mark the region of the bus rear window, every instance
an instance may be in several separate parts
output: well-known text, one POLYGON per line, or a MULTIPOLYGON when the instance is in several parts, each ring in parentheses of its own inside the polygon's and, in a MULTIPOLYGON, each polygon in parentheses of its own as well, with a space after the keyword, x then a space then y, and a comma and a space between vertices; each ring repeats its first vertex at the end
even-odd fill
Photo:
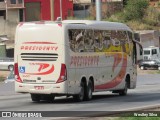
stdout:
POLYGON ((144 55, 150 55, 150 51, 149 50, 145 50, 144 53, 144 55))

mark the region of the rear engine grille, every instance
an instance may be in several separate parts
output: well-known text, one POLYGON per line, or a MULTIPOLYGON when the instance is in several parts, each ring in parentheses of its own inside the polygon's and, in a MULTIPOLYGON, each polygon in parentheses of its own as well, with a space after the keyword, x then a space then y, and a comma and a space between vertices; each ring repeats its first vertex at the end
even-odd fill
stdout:
POLYGON ((58 54, 52 53, 22 53, 21 56, 22 60, 27 61, 57 61, 58 57, 58 54))

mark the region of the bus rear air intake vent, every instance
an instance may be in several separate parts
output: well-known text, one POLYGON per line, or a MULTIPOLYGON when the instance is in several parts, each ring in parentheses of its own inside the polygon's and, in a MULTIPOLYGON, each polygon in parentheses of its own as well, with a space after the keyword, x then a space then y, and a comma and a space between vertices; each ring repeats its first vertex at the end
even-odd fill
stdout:
POLYGON ((22 60, 29 61, 57 61, 58 57, 58 54, 52 53, 22 53, 21 56, 22 60))

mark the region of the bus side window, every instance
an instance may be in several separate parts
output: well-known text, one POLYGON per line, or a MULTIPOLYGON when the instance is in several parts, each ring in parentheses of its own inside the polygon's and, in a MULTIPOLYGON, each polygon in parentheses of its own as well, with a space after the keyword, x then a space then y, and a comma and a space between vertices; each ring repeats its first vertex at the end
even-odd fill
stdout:
POLYGON ((143 53, 143 49, 139 49, 140 55, 144 54, 143 53))
POLYGON ((129 32, 128 30, 128 36, 130 41, 133 41, 133 36, 132 32, 129 32))
POLYGON ((152 55, 157 54, 157 50, 156 49, 152 49, 152 55))
POLYGON ((111 32, 107 30, 105 30, 104 32, 103 30, 102 38, 103 46, 104 50, 109 49, 111 45, 111 39, 110 35, 111 37, 111 32))
POLYGON ((96 48, 101 51, 103 48, 103 44, 102 39, 103 41, 102 35, 103 37, 102 33, 103 35, 102 30, 94 30, 94 44, 95 48, 96 48))
POLYGON ((84 31, 86 30, 81 29, 77 29, 76 31, 75 40, 76 46, 75 44, 76 48, 75 47, 76 50, 74 51, 79 52, 84 52, 84 31))
POLYGON ((70 49, 74 52, 84 52, 84 29, 71 29, 69 30, 68 31, 69 41, 70 49))
POLYGON ((73 37, 73 30, 69 29, 71 30, 68 30, 69 43, 70 49, 73 51, 75 51, 75 43, 73 37))
POLYGON ((73 40, 72 35, 72 31, 70 30, 68 30, 69 40, 73 40))
POLYGON ((111 40, 110 36, 105 36, 103 40, 104 47, 107 49, 111 46, 111 40))
POLYGON ((133 59, 133 64, 136 64, 137 62, 137 53, 136 49, 137 51, 136 44, 137 43, 133 42, 133 57, 132 55, 133 59))
POLYGON ((94 41, 93 37, 94 33, 93 35, 93 30, 91 29, 86 29, 85 32, 84 39, 84 43, 85 51, 88 52, 94 52, 94 41))

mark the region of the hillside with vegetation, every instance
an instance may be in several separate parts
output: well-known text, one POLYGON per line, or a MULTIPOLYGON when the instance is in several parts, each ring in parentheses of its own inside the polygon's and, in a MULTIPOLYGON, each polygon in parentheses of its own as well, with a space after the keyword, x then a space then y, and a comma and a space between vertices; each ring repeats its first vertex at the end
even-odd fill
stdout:
POLYGON ((125 4, 124 2, 124 7, 122 11, 111 15, 110 17, 105 19, 105 20, 112 21, 121 22, 125 23, 133 29, 136 30, 150 30, 154 29, 155 30, 159 30, 160 28, 160 2, 157 3, 157 7, 150 6, 149 4, 149 0, 125 0, 126 2, 125 4))
MULTIPOLYGON (((160 0, 158 3, 157 1, 156 7, 150 5, 150 0, 123 0, 123 8, 120 10, 115 12, 111 12, 111 14, 107 14, 109 13, 109 8, 103 7, 102 5, 102 13, 106 13, 106 15, 102 14, 103 21, 121 22, 126 24, 134 30, 160 30, 160 0)), ((91 16, 83 19, 95 20, 95 7, 91 6, 90 12, 91 16)), ((76 18, 67 18, 70 19, 78 19, 76 18)))

